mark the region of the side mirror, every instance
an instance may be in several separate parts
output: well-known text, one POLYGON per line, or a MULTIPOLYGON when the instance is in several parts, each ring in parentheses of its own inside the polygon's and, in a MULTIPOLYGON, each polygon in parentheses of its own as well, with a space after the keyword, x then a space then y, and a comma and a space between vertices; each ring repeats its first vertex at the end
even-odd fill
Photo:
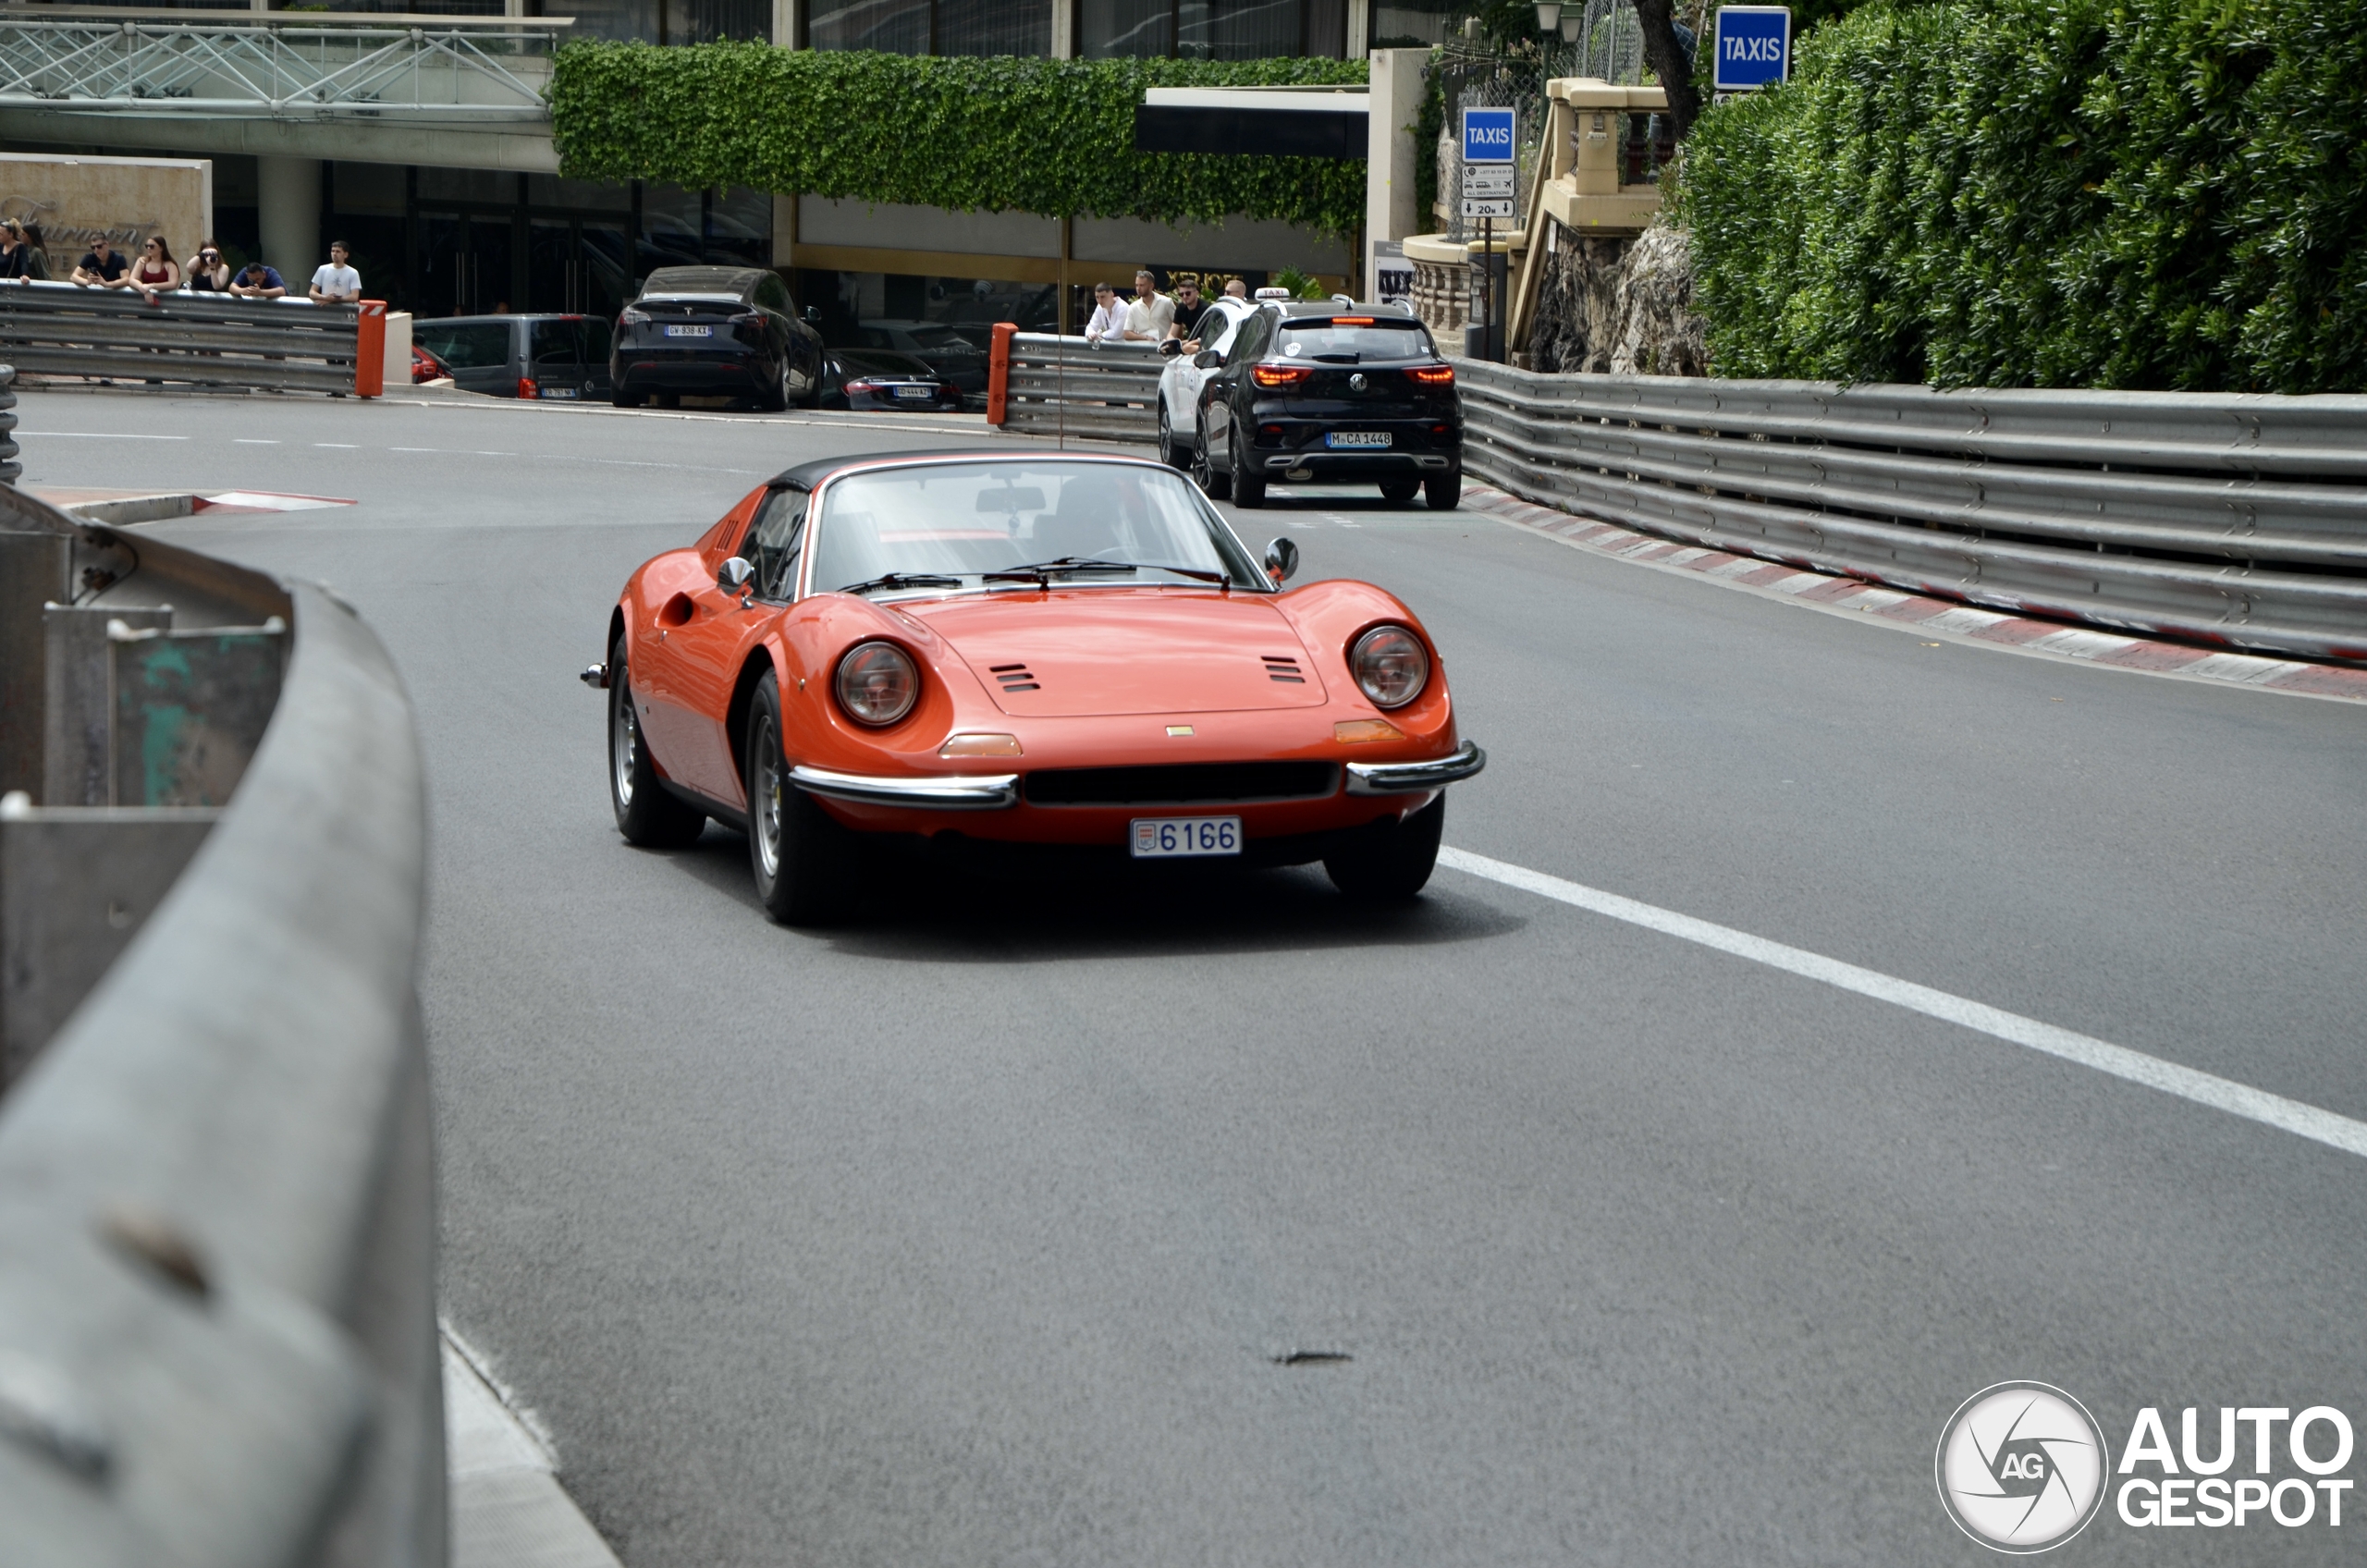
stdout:
POLYGON ((754 570, 751 563, 742 557, 734 556, 722 563, 717 572, 717 587, 728 594, 742 594, 754 576, 754 570))
POLYGON ((1162 339, 1157 349, 1162 358, 1175 358, 1182 352, 1182 340, 1173 338, 1162 339))
POLYGON ((1217 368, 1222 363, 1223 356, 1220 350, 1210 349, 1202 350, 1195 356, 1193 362, 1196 368, 1207 370, 1217 368))
POLYGON ((1289 581, 1297 571, 1300 551, 1294 541, 1287 536, 1279 536, 1270 541, 1265 556, 1265 564, 1269 578, 1278 584, 1289 581))
POLYGON ((807 324, 818 325, 822 318, 818 307, 809 305, 804 310, 803 318, 807 324))

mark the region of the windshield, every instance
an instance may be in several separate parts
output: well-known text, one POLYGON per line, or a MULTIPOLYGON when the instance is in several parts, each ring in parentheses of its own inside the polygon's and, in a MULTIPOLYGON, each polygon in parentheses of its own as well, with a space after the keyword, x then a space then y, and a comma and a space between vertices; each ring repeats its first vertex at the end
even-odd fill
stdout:
POLYGON ((1364 323, 1348 324, 1319 320, 1302 325, 1284 322, 1279 335, 1280 353, 1289 357, 1335 359, 1352 355, 1362 361, 1432 357, 1429 337, 1420 323, 1411 319, 1375 318, 1364 323))
POLYGON ((931 463, 847 475, 828 484, 811 577, 815 590, 828 591, 871 583, 893 574, 956 577, 971 587, 981 575, 1046 562, 1074 560, 1135 568, 1134 571, 1063 577, 1065 582, 1179 582, 1192 579, 1153 570, 1158 567, 1224 575, 1237 587, 1267 590, 1269 580, 1228 528, 1180 475, 1147 465, 1047 460, 931 463))
POLYGON ((451 369, 471 369, 505 366, 509 362, 511 348, 511 325, 508 323, 482 323, 450 325, 428 322, 415 324, 413 338, 451 369))

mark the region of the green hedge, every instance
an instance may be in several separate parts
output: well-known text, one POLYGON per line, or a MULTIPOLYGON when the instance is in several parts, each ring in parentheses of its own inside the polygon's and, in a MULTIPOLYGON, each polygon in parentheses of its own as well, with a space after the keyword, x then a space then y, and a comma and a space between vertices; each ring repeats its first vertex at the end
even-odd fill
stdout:
POLYGON ((696 188, 733 184, 780 192, 975 210, 1205 224, 1235 213, 1303 224, 1336 236, 1350 233, 1365 215, 1365 163, 1287 157, 1135 153, 1133 114, 1147 87, 1364 82, 1366 63, 1315 59, 1222 62, 918 57, 864 52, 801 51, 733 42, 688 47, 582 42, 559 51, 549 97, 562 174, 582 179, 655 179, 696 188))
POLYGON ((1790 86, 1708 112, 1691 137, 1677 206, 1693 233, 1697 291, 1719 374, 1974 385, 2299 392, 2367 389, 2367 0, 1960 0, 1911 9, 1864 8, 1803 36, 1790 86))

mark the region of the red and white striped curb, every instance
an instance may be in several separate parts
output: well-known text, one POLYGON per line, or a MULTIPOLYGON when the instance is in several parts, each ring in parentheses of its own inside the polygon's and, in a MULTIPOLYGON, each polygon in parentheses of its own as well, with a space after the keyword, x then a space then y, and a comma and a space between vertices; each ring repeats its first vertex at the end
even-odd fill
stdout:
POLYGON ((1935 597, 1877 586, 1861 581, 1681 544, 1527 502, 1490 487, 1473 486, 1466 491, 1466 504, 1509 522, 1596 553, 1675 569, 1824 606, 1864 612, 1920 630, 2064 656, 2109 668, 2199 679, 2315 696, 2367 702, 2367 669, 2204 649, 2188 644, 2067 626, 2059 622, 1983 609, 1935 597))

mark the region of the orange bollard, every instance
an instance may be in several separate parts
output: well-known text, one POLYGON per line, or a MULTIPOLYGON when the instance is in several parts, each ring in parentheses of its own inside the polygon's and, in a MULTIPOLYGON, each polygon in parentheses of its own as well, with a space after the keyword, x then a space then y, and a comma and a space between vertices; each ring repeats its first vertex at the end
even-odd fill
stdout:
POLYGON ((384 393, 386 337, 387 305, 386 301, 365 300, 360 302, 360 313, 354 389, 356 397, 365 398, 380 397, 384 393))
POLYGON ((993 327, 987 416, 989 425, 1000 425, 1005 423, 1012 340, 1018 329, 1014 323, 997 323, 993 327))

